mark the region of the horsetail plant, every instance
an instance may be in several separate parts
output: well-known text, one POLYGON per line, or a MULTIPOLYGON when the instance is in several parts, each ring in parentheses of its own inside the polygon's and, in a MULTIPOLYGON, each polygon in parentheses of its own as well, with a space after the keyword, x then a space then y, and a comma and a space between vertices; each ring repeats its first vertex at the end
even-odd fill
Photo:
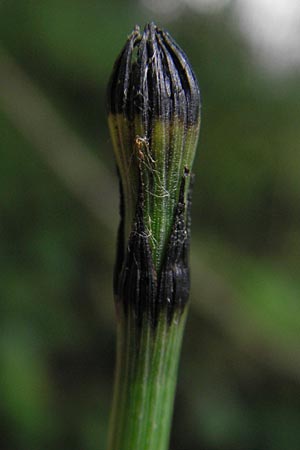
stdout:
POLYGON ((114 393, 109 436, 108 450, 166 450, 168 446, 181 342, 186 317, 189 292, 189 266, 188 259, 190 235, 191 172, 200 126, 200 95, 197 81, 187 57, 167 32, 150 23, 146 25, 143 34, 137 26, 128 38, 126 44, 116 62, 109 82, 108 93, 109 124, 120 181, 121 213, 114 278, 114 289, 117 317, 117 357, 114 393))

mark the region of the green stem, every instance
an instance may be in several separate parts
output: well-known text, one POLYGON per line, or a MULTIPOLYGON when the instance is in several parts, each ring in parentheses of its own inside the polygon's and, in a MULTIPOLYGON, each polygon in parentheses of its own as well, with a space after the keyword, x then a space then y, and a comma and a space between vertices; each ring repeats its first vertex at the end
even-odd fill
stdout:
POLYGON ((177 312, 174 316, 171 323, 167 322, 166 314, 162 313, 155 328, 146 319, 142 325, 138 325, 131 312, 125 317, 119 318, 117 342, 117 361, 113 404, 110 427, 108 450, 166 450, 168 446, 177 375, 177 371, 186 314, 177 312))

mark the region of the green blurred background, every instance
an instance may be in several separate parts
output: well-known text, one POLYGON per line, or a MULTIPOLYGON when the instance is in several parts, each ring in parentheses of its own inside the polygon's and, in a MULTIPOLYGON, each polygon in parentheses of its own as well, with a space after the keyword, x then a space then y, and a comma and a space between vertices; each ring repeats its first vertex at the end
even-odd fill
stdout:
MULTIPOLYGON (((297 53, 280 41, 283 21, 273 22, 274 40, 270 30, 273 11, 259 8, 276 7, 269 2, 247 1, 157 1, 85 0, 1 0, 0 5, 0 138, 1 159, 0 222, 0 380, 1 450, 105 449, 112 388, 115 351, 115 319, 111 288, 118 214, 117 182, 111 145, 106 122, 105 89, 113 63, 133 26, 152 20, 167 28, 188 54, 199 80, 203 99, 203 123, 195 169, 192 241, 192 301, 182 353, 171 443, 172 450, 300 450, 300 153, 300 75, 297 53)), ((293 43, 292 28, 286 27, 293 43)), ((299 7, 292 15, 300 17, 299 7)), ((286 7, 296 2, 287 0, 286 7)))

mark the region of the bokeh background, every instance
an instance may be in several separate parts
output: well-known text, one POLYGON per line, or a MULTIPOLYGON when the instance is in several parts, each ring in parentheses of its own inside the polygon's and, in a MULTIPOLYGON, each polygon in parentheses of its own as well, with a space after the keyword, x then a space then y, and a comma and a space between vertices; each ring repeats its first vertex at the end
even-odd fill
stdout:
POLYGON ((105 89, 114 60, 134 25, 153 20, 167 28, 188 54, 199 80, 203 99, 203 124, 195 166, 196 182, 194 189, 192 243, 192 300, 182 353, 171 443, 172 450, 299 450, 300 444, 300 46, 300 3, 296 0, 141 0, 17 0, 1 0, 0 5, 0 234, 0 407, 1 423, 0 448, 4 450, 83 450, 105 449, 112 388, 115 351, 115 320, 111 286, 118 218, 118 185, 106 120, 105 89))

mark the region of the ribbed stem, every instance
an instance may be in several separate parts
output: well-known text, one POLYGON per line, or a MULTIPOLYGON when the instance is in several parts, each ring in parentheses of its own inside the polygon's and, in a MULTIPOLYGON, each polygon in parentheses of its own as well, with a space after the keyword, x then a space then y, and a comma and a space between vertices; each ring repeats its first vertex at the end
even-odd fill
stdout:
POLYGON ((113 404, 110 427, 108 450, 166 450, 168 446, 173 407, 178 365, 186 313, 175 313, 171 323, 168 322, 165 314, 161 314, 155 329, 146 318, 142 325, 137 325, 134 315, 129 312, 126 317, 119 318, 117 341, 117 360, 113 404))

